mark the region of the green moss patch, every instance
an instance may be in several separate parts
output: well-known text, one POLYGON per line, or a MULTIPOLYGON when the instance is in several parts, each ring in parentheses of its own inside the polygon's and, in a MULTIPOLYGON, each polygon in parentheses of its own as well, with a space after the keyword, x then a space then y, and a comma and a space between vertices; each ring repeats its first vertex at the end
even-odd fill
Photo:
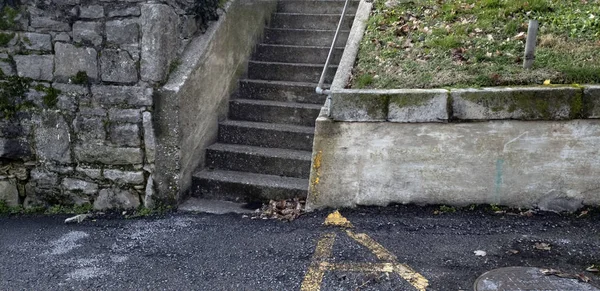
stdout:
POLYGON ((534 0, 524 1, 502 0, 421 0, 417 1, 375 0, 374 9, 370 17, 353 74, 352 88, 412 88, 471 87, 542 84, 546 79, 555 84, 590 83, 600 83, 600 0, 573 1, 555 0, 534 0), (539 20, 540 26, 534 67, 528 71, 522 68, 527 22, 531 19, 539 20))

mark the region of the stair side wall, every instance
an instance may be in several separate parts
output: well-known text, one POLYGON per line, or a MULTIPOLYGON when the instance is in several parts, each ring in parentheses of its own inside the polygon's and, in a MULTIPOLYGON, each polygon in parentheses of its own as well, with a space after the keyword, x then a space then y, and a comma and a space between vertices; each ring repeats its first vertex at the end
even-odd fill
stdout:
POLYGON ((276 1, 260 1, 234 0, 227 4, 218 22, 210 26, 204 35, 192 41, 181 58, 181 65, 174 71, 169 80, 155 95, 156 108, 157 146, 156 173, 157 196, 169 201, 183 199, 190 190, 192 173, 200 166, 204 165, 206 147, 217 141, 218 121, 226 118, 228 113, 228 104, 230 96, 237 86, 237 80, 246 70, 247 61, 277 5, 276 1))

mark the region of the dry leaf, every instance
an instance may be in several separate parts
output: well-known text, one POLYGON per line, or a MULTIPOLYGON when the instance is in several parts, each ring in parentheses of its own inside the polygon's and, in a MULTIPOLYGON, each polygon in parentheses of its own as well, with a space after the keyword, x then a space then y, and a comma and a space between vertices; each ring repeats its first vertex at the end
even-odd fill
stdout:
POLYGON ((520 32, 520 33, 514 36, 513 39, 518 40, 522 40, 526 38, 526 33, 524 32, 520 32))
POLYGON ((551 84, 551 80, 548 79, 544 81, 543 84, 544 85, 550 85, 551 84))
POLYGON ((598 273, 599 272, 599 268, 595 265, 593 265, 587 268, 586 269, 587 273, 588 272, 598 273))
POLYGON ((474 252, 475 256, 486 256, 487 253, 485 251, 481 250, 477 250, 475 251, 474 252))
POLYGON ((510 249, 509 250, 505 252, 510 255, 518 254, 519 252, 518 250, 510 249))
POLYGON ((551 250, 551 246, 549 244, 545 243, 535 243, 534 246, 534 248, 540 250, 549 251, 551 250))

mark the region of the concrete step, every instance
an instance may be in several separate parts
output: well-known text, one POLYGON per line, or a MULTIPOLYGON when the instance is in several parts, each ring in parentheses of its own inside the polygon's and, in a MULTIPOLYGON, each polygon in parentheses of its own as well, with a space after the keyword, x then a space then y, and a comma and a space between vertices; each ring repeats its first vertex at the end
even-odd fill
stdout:
MULTIPOLYGON (((336 30, 340 18, 341 12, 337 14, 316 14, 294 13, 275 13, 273 14, 270 26, 272 28, 281 28, 304 29, 317 29, 336 30)), ((353 15, 347 15, 342 25, 341 30, 350 30, 351 28, 354 17, 353 15)))
MULTIPOLYGON (((323 70, 324 64, 308 64, 286 63, 272 62, 250 61, 248 63, 248 71, 247 75, 249 79, 285 81, 317 83, 323 70)), ((337 66, 331 65, 328 68, 325 80, 326 83, 331 83, 334 77, 337 66)))
MULTIPOLYGON (((313 46, 321 46, 330 47, 335 33, 335 28, 332 30, 320 30, 298 29, 272 28, 266 28, 263 43, 268 44, 296 45, 313 46)), ((348 30, 341 30, 338 37, 335 46, 344 47, 348 38, 349 32, 348 30)))
POLYGON ((206 153, 206 165, 208 168, 264 174, 301 178, 308 178, 310 174, 311 155, 311 151, 305 151, 276 148, 270 148, 242 145, 217 143, 207 148, 206 153))
MULTIPOLYGON (((320 46, 305 46, 285 45, 259 44, 251 59, 254 60, 268 62, 297 63, 301 63, 318 64, 325 63, 330 49, 330 47, 320 46)), ((334 48, 334 52, 330 63, 333 65, 337 65, 341 58, 344 48, 342 47, 334 48)))
MULTIPOLYGON (((319 0, 315 1, 297 0, 282 0, 278 2, 277 12, 284 13, 317 13, 315 12, 326 14, 341 14, 345 3, 345 1, 332 0, 319 0)), ((349 14, 355 14, 358 7, 360 1, 350 1, 347 8, 346 12, 349 14)))
MULTIPOLYGON (((308 103, 323 105, 326 99, 326 95, 320 95, 315 93, 315 88, 317 87, 317 83, 291 82, 279 81, 257 80, 245 79, 241 79, 238 94, 240 98, 266 100, 308 103)), ((325 85, 324 88, 329 88, 329 85, 325 85)))
POLYGON ((192 196, 213 199, 222 199, 234 201, 244 202, 276 200, 294 198, 305 198, 308 191, 308 179, 303 179, 270 175, 232 171, 212 170, 203 170, 194 174, 192 178, 192 196))
POLYGON ((314 128, 312 127, 283 124, 266 123, 242 121, 229 120, 219 123, 219 143, 238 144, 263 147, 268 148, 277 148, 299 150, 312 151, 314 132, 314 128))
POLYGON ((233 120, 261 122, 288 124, 306 126, 314 126, 322 105, 300 103, 284 102, 262 100, 242 99, 230 100, 229 118, 233 120))

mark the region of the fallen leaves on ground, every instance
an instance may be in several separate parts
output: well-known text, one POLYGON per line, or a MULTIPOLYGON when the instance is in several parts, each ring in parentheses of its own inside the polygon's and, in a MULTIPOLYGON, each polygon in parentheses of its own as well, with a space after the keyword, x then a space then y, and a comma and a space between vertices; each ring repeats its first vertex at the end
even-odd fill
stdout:
POLYGON ((267 219, 276 219, 288 221, 292 221, 300 216, 304 213, 305 200, 297 198, 282 200, 270 200, 269 204, 264 204, 262 208, 257 210, 257 216, 251 217, 254 219, 258 218, 267 219))
POLYGON ((591 266, 587 268, 586 269, 587 272, 598 273, 600 268, 600 266, 594 265, 591 266))
POLYGON ((550 251, 551 249, 551 248, 550 244, 546 243, 535 243, 534 246, 534 248, 539 250, 550 251))
POLYGON ((586 283, 590 281, 590 278, 586 276, 583 274, 574 274, 563 272, 559 270, 555 269, 541 269, 541 271, 544 275, 549 276, 556 276, 561 278, 576 279, 583 282, 587 282, 586 283))
POLYGON ((475 251, 474 252, 475 256, 482 256, 482 257, 487 255, 487 253, 485 251, 481 250, 477 250, 475 251))
POLYGON ((519 251, 514 249, 510 249, 505 252, 510 255, 514 255, 519 253, 519 251))

